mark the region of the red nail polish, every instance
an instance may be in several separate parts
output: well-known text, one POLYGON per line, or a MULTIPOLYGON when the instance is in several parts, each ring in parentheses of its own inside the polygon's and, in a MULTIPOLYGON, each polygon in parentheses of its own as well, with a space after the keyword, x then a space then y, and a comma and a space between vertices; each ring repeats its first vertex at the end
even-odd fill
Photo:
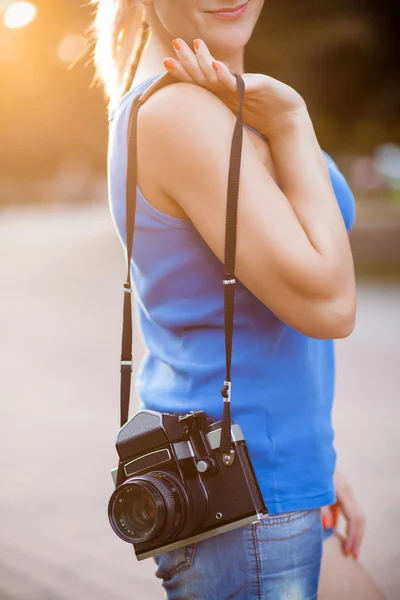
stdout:
POLYGON ((322 518, 323 526, 325 529, 328 528, 332 527, 332 521, 329 516, 325 515, 323 515, 322 518))
POLYGON ((168 69, 172 69, 174 68, 174 64, 172 60, 168 59, 165 59, 163 62, 166 68, 168 69))
POLYGON ((181 43, 177 40, 173 40, 172 42, 175 49, 178 51, 181 49, 181 43))
POLYGON ((215 71, 217 72, 219 70, 219 66, 217 62, 213 61, 212 60, 212 65, 215 71))
POLYGON ((194 47, 197 51, 200 47, 200 39, 196 39, 193 41, 194 47))

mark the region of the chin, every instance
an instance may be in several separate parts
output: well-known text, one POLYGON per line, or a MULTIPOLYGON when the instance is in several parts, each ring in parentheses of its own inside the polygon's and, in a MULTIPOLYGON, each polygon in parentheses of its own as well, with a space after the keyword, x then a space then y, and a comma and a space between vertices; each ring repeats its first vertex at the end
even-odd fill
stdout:
POLYGON ((242 25, 233 28, 229 31, 222 29, 214 33, 209 31, 205 39, 211 53, 218 59, 218 53, 223 55, 243 51, 251 37, 252 31, 252 27, 241 24, 242 25))

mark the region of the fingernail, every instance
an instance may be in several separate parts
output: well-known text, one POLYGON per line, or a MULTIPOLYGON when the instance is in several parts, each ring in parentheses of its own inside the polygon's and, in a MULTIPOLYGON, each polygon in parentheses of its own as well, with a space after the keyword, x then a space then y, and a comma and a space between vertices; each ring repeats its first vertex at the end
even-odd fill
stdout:
POLYGON ((348 544, 346 544, 345 547, 345 554, 347 555, 351 553, 351 546, 348 544))
POLYGON ((174 64, 172 60, 168 59, 165 59, 163 62, 163 63, 167 69, 171 69, 174 68, 174 64))
POLYGON ((215 71, 217 72, 219 70, 219 66, 217 62, 213 61, 212 60, 212 65, 215 71))
POLYGON ((174 47, 178 52, 181 48, 181 44, 179 40, 176 39, 172 41, 174 47))
POLYGON ((332 526, 332 522, 331 518, 327 515, 324 514, 322 517, 323 527, 325 528, 329 528, 332 526))
POLYGON ((194 47, 197 51, 200 47, 200 43, 201 43, 200 39, 196 39, 193 41, 194 47))
POLYGON ((354 554, 355 559, 358 559, 359 555, 359 551, 357 549, 356 551, 355 549, 354 554))

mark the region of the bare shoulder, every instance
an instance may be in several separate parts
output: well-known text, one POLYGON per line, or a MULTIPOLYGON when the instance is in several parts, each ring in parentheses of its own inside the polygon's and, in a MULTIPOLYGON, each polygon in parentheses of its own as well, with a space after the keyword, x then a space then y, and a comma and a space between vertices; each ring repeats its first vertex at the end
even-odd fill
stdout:
POLYGON ((183 132, 181 128, 183 122, 191 122, 199 112, 198 102, 207 110, 207 103, 210 94, 198 86, 181 82, 177 82, 162 88, 148 98, 140 109, 138 117, 138 164, 137 181, 140 189, 149 203, 162 212, 168 215, 189 220, 188 216, 183 208, 167 191, 161 180, 161 164, 165 162, 165 149, 175 145, 174 140, 178 145, 180 137, 188 128, 185 127, 183 132))
MULTIPOLYGON (((190 219, 185 209, 177 200, 177 195, 171 192, 172 182, 178 179, 182 184, 184 176, 182 170, 194 173, 196 169, 204 168, 204 157, 208 156, 210 160, 206 168, 211 172, 216 169, 215 154, 221 159, 220 167, 228 168, 230 147, 233 130, 237 116, 218 98, 206 89, 194 84, 182 82, 176 82, 162 88, 149 97, 140 109, 138 119, 138 186, 148 201, 159 210, 174 217, 190 219), (193 152, 194 144, 198 150, 193 152)), ((251 130, 244 127, 243 132, 245 139, 244 144, 250 144, 256 152, 256 159, 261 161, 272 174, 273 168, 267 141, 251 130)), ((190 181, 195 182, 195 176, 190 181)))
MULTIPOLYGON (((146 136, 149 143, 153 136, 173 136, 177 141, 181 135, 189 135, 200 129, 206 134, 212 132, 217 136, 219 132, 218 121, 229 122, 233 128, 237 117, 216 95, 199 85, 183 82, 177 82, 160 89, 148 99, 141 109, 143 113, 143 128, 146 132, 146 136)), ((252 130, 243 128, 244 136, 251 141, 259 157, 276 182, 275 171, 269 143, 252 130)))
POLYGON ((208 116, 203 112, 197 113, 198 109, 207 108, 211 106, 221 106, 221 109, 231 112, 229 108, 213 93, 199 85, 180 81, 162 87, 150 96, 140 110, 143 112, 148 112, 157 118, 157 115, 161 117, 166 114, 172 115, 177 114, 179 115, 181 110, 184 110, 183 117, 188 113, 201 118, 201 115, 208 116))
POLYGON ((212 122, 223 114, 225 119, 230 119, 234 122, 235 116, 226 105, 212 93, 206 89, 194 84, 185 82, 177 82, 168 85, 158 90, 144 103, 139 112, 141 119, 138 120, 138 135, 140 132, 141 120, 147 135, 157 134, 170 136, 176 134, 177 138, 181 137, 191 129, 212 122), (184 131, 181 130, 184 125, 184 131))

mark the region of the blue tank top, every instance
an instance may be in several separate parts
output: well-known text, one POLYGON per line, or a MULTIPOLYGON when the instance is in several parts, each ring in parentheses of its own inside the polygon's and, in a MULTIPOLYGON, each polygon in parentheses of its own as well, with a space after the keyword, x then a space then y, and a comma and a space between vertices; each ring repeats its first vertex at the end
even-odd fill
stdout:
MULTIPOLYGON (((238 280, 235 291, 235 311, 231 377, 232 381, 231 407, 233 420, 241 425, 266 506, 271 514, 319 507, 335 503, 333 476, 336 460, 331 414, 335 380, 334 341, 307 337, 281 321, 238 280)), ((222 419, 223 400, 220 392, 225 376, 224 318, 223 303, 223 265, 204 241, 191 221, 165 214, 149 203, 137 187, 137 204, 131 268, 137 318, 146 350, 136 378, 136 391, 140 400, 140 407, 162 412, 186 413, 191 410, 203 410, 215 420, 222 419)), ((162 73, 144 80, 125 94, 118 105, 109 115, 108 178, 109 209, 120 241, 126 249, 125 216, 128 126, 132 101, 162 73)), ((348 232, 354 223, 355 205, 352 193, 334 161, 324 152, 334 191, 348 232)))

